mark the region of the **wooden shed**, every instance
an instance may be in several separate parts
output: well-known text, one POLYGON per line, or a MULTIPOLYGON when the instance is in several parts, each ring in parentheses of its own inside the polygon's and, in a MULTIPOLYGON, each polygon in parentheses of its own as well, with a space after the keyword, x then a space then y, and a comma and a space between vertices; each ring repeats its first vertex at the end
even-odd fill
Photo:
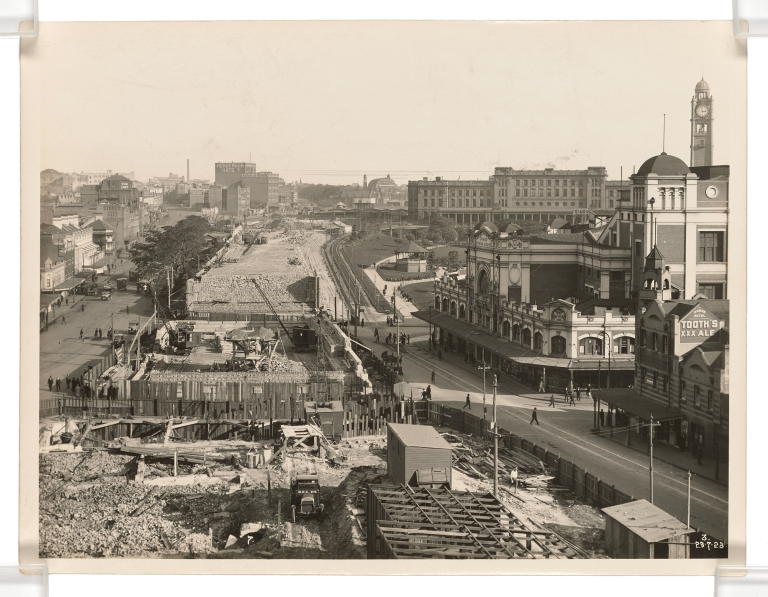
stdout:
POLYGON ((645 499, 642 499, 601 509, 606 517, 606 527, 605 534, 608 555, 615 558, 671 559, 686 559, 690 557, 689 535, 694 532, 687 525, 645 499))
POLYGON ((417 485, 417 471, 431 471, 427 477, 433 479, 438 472, 444 472, 448 487, 452 487, 452 447, 432 426, 388 423, 387 428, 387 455, 388 475, 395 484, 417 485))
POLYGON ((305 415, 305 419, 310 423, 317 424, 322 430, 324 435, 329 438, 340 439, 343 433, 344 417, 344 413, 343 404, 341 400, 335 401, 318 402, 308 401, 304 403, 305 415))

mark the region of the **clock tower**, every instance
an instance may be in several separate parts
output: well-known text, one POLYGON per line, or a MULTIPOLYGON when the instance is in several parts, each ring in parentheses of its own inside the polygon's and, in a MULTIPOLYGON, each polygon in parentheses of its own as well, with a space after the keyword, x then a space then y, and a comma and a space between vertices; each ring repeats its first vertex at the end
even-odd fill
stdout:
POLYGON ((711 166, 713 162, 712 131, 712 107, 713 101, 708 83, 703 78, 696 84, 694 96, 691 101, 691 142, 690 149, 691 153, 690 166, 711 166))

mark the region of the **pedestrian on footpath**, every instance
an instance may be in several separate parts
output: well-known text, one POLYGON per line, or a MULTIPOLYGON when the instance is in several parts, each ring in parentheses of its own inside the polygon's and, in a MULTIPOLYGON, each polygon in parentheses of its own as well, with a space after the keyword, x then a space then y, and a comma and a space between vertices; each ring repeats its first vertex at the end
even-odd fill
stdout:
POLYGON ((555 407, 555 399, 554 394, 551 394, 550 400, 549 402, 549 406, 553 408, 555 407))
POLYGON ((470 409, 471 410, 470 396, 469 392, 466 396, 464 408, 470 409))
POLYGON ((55 383, 56 391, 59 392, 61 391, 61 379, 57 377, 55 381, 55 383))
POLYGON ((532 413, 532 415, 531 420, 529 424, 533 424, 534 421, 538 425, 540 425, 537 414, 537 409, 538 408, 534 407, 532 413))
POLYGON ((81 327, 80 334, 80 340, 83 341, 84 331, 81 327))
POLYGON ((569 391, 568 394, 568 396, 570 403, 571 406, 575 406, 575 402, 573 393, 569 391))
POLYGON ((580 401, 581 388, 578 386, 577 386, 575 391, 576 395, 576 400, 579 401, 580 401))
POLYGON ((426 389, 426 395, 428 400, 431 400, 432 398, 432 394, 431 385, 428 385, 426 389))
POLYGON ((66 376, 65 381, 66 390, 69 391, 70 391, 71 385, 71 381, 69 377, 70 376, 66 376))
POLYGON ((54 385, 54 381, 52 377, 50 375, 47 381, 47 384, 49 388, 49 391, 52 391, 53 385, 54 385))
POLYGON ((539 382, 539 393, 544 393, 545 391, 545 386, 543 378, 541 378, 539 382))
POLYGON ((599 419, 600 425, 601 427, 605 426, 605 413, 603 409, 601 408, 599 411, 599 419))
POLYGON ((431 382, 432 384, 436 383, 436 375, 434 370, 432 370, 431 373, 431 382))
POLYGON ((408 334, 406 334, 406 343, 409 344, 410 344, 410 335, 408 334))

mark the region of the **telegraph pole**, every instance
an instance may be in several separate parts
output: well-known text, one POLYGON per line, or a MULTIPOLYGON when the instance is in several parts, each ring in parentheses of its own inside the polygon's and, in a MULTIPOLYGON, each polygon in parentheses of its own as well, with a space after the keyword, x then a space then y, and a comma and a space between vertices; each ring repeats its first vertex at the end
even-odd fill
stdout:
POLYGON ((486 365, 485 361, 483 360, 482 366, 478 367, 482 372, 483 394, 483 429, 485 433, 486 427, 486 410, 487 412, 486 403, 486 371, 490 369, 490 367, 486 365))
POLYGON ((396 303, 396 291, 393 287, 392 293, 393 311, 395 319, 396 325, 396 352, 399 362, 400 352, 400 343, 399 320, 396 303))
POLYGON ((650 501, 653 505, 654 501, 654 484, 653 461, 653 431, 654 429, 653 416, 652 413, 650 418, 649 437, 649 452, 650 460, 649 464, 650 484, 650 501))
POLYGON ((493 424, 494 446, 494 466, 493 489, 493 494, 498 500, 498 445, 499 435, 497 429, 496 406, 497 384, 497 377, 494 373, 493 384, 493 424))
POLYGON ((687 526, 690 530, 691 508, 691 479, 692 475, 690 469, 687 473, 687 482, 688 480, 687 487, 687 526))
POLYGON ((650 457, 649 465, 650 487, 650 501, 653 505, 654 501, 654 481, 653 458, 653 435, 655 426, 660 426, 660 423, 654 423, 652 412, 650 416, 649 433, 649 459, 650 457))

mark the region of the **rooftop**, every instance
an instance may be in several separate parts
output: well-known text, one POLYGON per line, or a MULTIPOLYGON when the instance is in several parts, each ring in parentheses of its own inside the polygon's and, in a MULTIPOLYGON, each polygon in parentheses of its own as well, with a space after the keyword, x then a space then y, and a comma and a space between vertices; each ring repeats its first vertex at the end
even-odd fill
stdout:
POLYGON ((637 171, 636 176, 647 176, 651 174, 662 176, 685 176, 691 172, 685 162, 681 159, 663 152, 661 154, 652 157, 645 161, 637 171))
POLYGON ((392 431, 402 442, 406 446, 427 448, 444 449, 451 449, 450 445, 437 431, 434 427, 423 425, 414 425, 389 423, 388 426, 392 431))
POLYGON ((605 515, 614 520, 648 543, 653 543, 666 540, 685 533, 694 532, 687 525, 670 514, 644 499, 601 509, 605 515))

